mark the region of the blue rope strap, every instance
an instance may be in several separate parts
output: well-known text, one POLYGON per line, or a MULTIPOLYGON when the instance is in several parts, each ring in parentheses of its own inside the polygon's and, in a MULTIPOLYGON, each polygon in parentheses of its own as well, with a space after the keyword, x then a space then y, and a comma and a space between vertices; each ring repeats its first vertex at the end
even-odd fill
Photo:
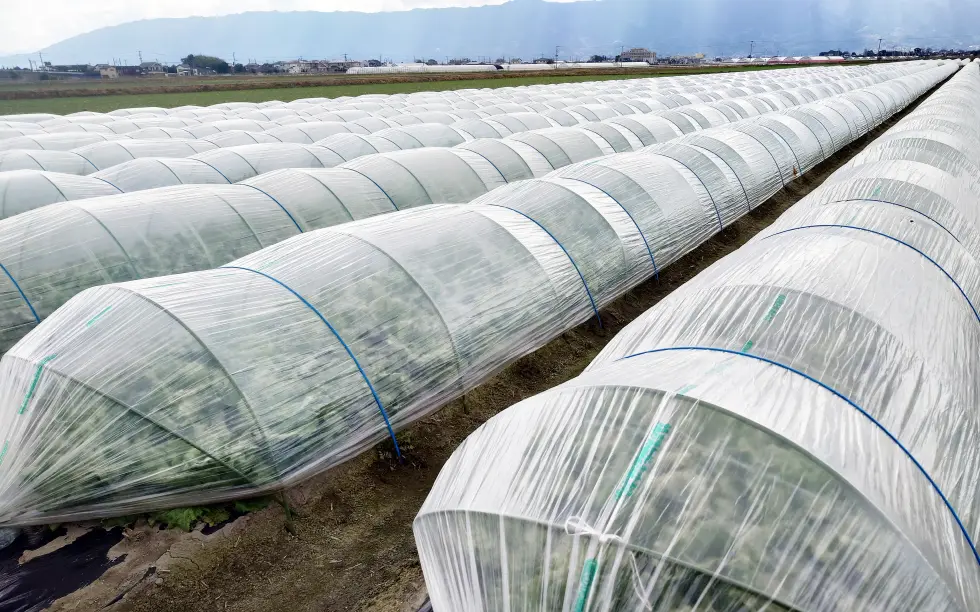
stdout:
POLYGON ((841 228, 870 233, 893 241, 906 247, 914 251, 931 263, 945 275, 953 284, 967 302, 974 314, 978 322, 980 322, 980 315, 972 302, 963 289, 951 275, 938 263, 922 251, 915 247, 899 239, 878 231, 860 227, 847 225, 827 224, 817 224, 792 228, 775 233, 765 237, 764 239, 768 239, 772 237, 794 231, 815 228, 841 228))
POLYGON ((845 402, 858 411, 897 445, 900 449, 913 463, 928 481, 952 515, 973 553, 978 565, 980 565, 980 555, 967 530, 954 508, 939 486, 909 450, 882 424, 869 413, 847 397, 835 389, 813 377, 795 368, 758 355, 733 350, 710 347, 692 346, 681 346, 655 349, 632 354, 619 359, 623 360, 647 354, 675 351, 700 351, 721 353, 753 359, 778 367, 797 375, 817 385, 845 402))
POLYGON ((348 345, 337 331, 313 304, 296 291, 281 281, 270 275, 260 271, 245 267, 228 265, 220 268, 225 269, 235 269, 252 272, 276 283, 288 291, 312 311, 326 326, 343 347, 355 365, 367 385, 384 420, 386 427, 393 442, 398 458, 403 458, 389 418, 375 389, 368 376, 348 345))
POLYGON ((344 166, 337 166, 342 169, 353 172, 365 178, 375 185, 386 197, 392 205, 396 211, 400 210, 398 206, 387 192, 373 179, 369 176, 355 169, 344 166))
POLYGON ((717 204, 714 199, 713 196, 705 183, 687 164, 673 156, 660 151, 655 150, 650 152, 665 157, 678 163, 694 175, 708 194, 711 201, 716 211, 717 220, 721 231, 724 227, 717 204))
POLYGON ((906 205, 890 201, 873 198, 846 198, 848 199, 838 200, 831 202, 825 202, 822 204, 827 205, 853 201, 860 201, 880 203, 891 205, 908 210, 917 214, 932 222, 942 229, 947 233, 955 240, 959 243, 961 242, 949 229, 932 217, 916 209, 906 205))
POLYGON ((11 281, 29 308, 35 319, 36 323, 40 323, 40 319, 35 309, 18 283, 3 264, 0 264, 0 267, 11 281))
POLYGON ((654 256, 646 238, 636 220, 624 206, 614 197, 605 190, 592 183, 581 179, 569 177, 560 177, 562 178, 579 182, 586 184, 600 191, 616 203, 627 215, 633 223, 642 239, 651 259, 655 274, 655 278, 659 279, 659 273, 657 265, 655 261, 654 256))
POLYGON ((232 183, 225 174, 218 169, 218 168, 204 160, 196 159, 197 162, 203 163, 211 168, 226 180, 227 184, 232 184, 232 183))
POLYGON ((242 183, 238 183, 244 186, 250 187, 263 194, 277 204, 290 219, 294 224, 298 231, 298 232, 303 233, 302 229, 293 216, 278 200, 265 191, 253 185, 242 183))
POLYGON ((503 208, 516 213, 531 221, 550 236, 566 255, 582 281, 598 322, 600 328, 603 327, 600 315, 595 302, 583 274, 570 254, 555 236, 539 222, 523 212, 507 206, 499 204, 489 204, 487 205, 503 208))

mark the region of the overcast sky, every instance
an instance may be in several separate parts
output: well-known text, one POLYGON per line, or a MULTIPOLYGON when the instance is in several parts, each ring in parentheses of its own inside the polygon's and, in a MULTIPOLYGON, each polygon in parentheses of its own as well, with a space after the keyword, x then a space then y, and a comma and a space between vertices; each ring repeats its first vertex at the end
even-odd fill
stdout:
POLYGON ((0 0, 0 55, 37 51, 64 39, 103 27, 141 19, 165 17, 211 16, 254 11, 335 10, 380 11, 391 11, 425 7, 470 6, 502 3, 507 0, 46 0, 35 2, 23 0, 0 0))

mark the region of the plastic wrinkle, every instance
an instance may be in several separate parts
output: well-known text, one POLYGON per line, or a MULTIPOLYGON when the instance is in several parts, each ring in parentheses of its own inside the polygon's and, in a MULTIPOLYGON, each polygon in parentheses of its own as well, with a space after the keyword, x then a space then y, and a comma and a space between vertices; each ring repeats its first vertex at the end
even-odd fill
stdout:
POLYGON ((656 154, 663 156, 679 164, 689 171, 694 176, 695 176, 704 188, 712 202, 713 205, 716 211, 717 220, 719 225, 719 230, 723 230, 724 226, 720 215, 720 211, 711 191, 701 178, 686 164, 682 161, 672 156, 661 151, 657 151, 656 154))
POLYGON ((300 233, 304 231, 293 216, 277 199, 273 197, 265 191, 253 185, 242 183, 241 184, 251 188, 261 193, 269 198, 278 205, 289 218, 300 233))
POLYGON ((221 269, 236 269, 251 272, 264 277, 278 284, 292 294, 311 310, 328 328, 333 335, 341 344, 357 368, 366 383, 381 414, 393 443, 397 457, 401 459, 402 455, 394 432, 388 416, 374 387, 360 363, 350 348, 336 330, 315 306, 314 306, 305 298, 286 284, 272 276, 254 269, 236 266, 222 266, 221 269))
POLYGON ((939 263, 917 248, 897 238, 875 230, 855 226, 839 224, 816 224, 812 225, 800 226, 777 232, 763 238, 766 239, 790 232, 807 229, 818 228, 839 228, 848 229, 870 233, 893 241, 907 247, 920 255, 931 263, 945 275, 953 284, 969 305, 979 324, 980 322, 980 314, 965 292, 959 284, 939 263))
POLYGON ((228 184, 232 184, 232 181, 229 180, 226 175, 213 165, 205 160, 199 159, 197 161, 201 162, 210 167, 218 173, 221 177, 225 179, 228 184))
POLYGON ((600 191, 616 203, 630 219, 636 228, 638 233, 642 239, 650 257, 654 270, 654 277, 659 280, 659 271, 651 248, 643 232, 633 216, 619 201, 605 190, 594 184, 583 179, 572 177, 564 177, 570 180, 577 181, 588 185, 600 191))
POLYGON ((977 562, 980 567, 980 554, 960 518, 942 490, 925 469, 907 448, 886 428, 870 414, 850 399, 830 386, 807 374, 790 366, 781 363, 758 355, 723 348, 691 346, 693 347, 671 347, 656 349, 635 353, 621 359, 627 359, 647 354, 675 351, 704 351, 721 353, 754 359, 783 369, 799 376, 819 386, 844 401, 863 415, 899 447, 902 451, 915 465, 939 496, 953 517, 972 551, 977 562))
MULTIPOLYGON (((860 201, 864 201, 873 202, 896 206, 917 214, 930 221, 939 227, 958 243, 961 242, 958 237, 942 224, 935 219, 923 212, 909 206, 895 202, 871 198, 859 198, 860 201)), ((847 198, 849 199, 823 202, 826 205, 844 202, 852 201, 855 199, 847 198)))
POLYGON ((575 269, 582 282, 593 309, 600 328, 602 328, 602 321, 594 299, 585 278, 572 256, 556 237, 543 225, 528 215, 517 209, 501 204, 488 202, 487 205, 499 207, 509 210, 522 216, 532 222, 549 235, 565 254, 575 269))

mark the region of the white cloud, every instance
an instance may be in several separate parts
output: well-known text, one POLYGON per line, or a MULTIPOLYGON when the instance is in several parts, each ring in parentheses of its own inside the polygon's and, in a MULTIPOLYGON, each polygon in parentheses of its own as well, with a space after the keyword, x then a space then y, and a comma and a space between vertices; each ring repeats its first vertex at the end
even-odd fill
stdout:
POLYGON ((37 51, 72 36, 104 27, 142 19, 167 17, 214 16, 253 11, 289 11, 306 10, 333 11, 354 10, 364 12, 390 11, 451 6, 473 6, 502 3, 507 0, 138 0, 47 0, 38 3, 15 0, 0 0, 0 55, 37 51))

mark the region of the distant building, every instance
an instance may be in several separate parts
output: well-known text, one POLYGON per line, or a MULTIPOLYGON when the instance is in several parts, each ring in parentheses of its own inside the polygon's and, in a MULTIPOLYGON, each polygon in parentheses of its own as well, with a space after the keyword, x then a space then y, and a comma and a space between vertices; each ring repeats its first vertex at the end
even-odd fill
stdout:
POLYGON ((198 69, 189 66, 185 64, 182 64, 176 67, 176 72, 178 76, 194 76, 198 75, 198 69))
POLYGON ((113 79, 118 78, 119 74, 115 66, 108 65, 104 64, 101 64, 94 67, 99 73, 102 78, 113 79))
POLYGON ((140 64, 139 69, 141 74, 151 76, 161 76, 166 73, 166 68, 158 62, 144 62, 140 64))
POLYGON ((372 67, 380 67, 384 64, 379 60, 373 59, 369 59, 367 62, 367 66, 372 67))
POLYGON ((335 61, 323 62, 317 62, 316 71, 318 72, 341 73, 345 73, 351 68, 363 66, 363 62, 354 60, 333 60, 335 61))
POLYGON ((279 64, 281 71, 291 74, 302 74, 311 72, 312 62, 303 60, 293 60, 291 61, 281 62, 279 64))
MULTIPOLYGON (((350 68, 364 66, 363 62, 355 60, 291 60, 293 61, 281 62, 277 65, 280 71, 290 74, 312 74, 343 73, 347 72, 350 68)), ((372 61, 377 62, 379 66, 381 64, 375 60, 370 60, 368 64, 372 61)))
POLYGON ((656 53, 644 48, 632 48, 623 52, 620 57, 622 62, 652 62, 656 60, 656 53))
POLYGON ((678 55, 656 60, 656 63, 661 64, 678 65, 700 65, 704 60, 704 53, 698 53, 693 55, 678 55))
POLYGON ((554 62, 555 61, 551 58, 547 58, 541 57, 543 58, 538 58, 533 60, 534 65, 535 64, 553 64, 554 62))

